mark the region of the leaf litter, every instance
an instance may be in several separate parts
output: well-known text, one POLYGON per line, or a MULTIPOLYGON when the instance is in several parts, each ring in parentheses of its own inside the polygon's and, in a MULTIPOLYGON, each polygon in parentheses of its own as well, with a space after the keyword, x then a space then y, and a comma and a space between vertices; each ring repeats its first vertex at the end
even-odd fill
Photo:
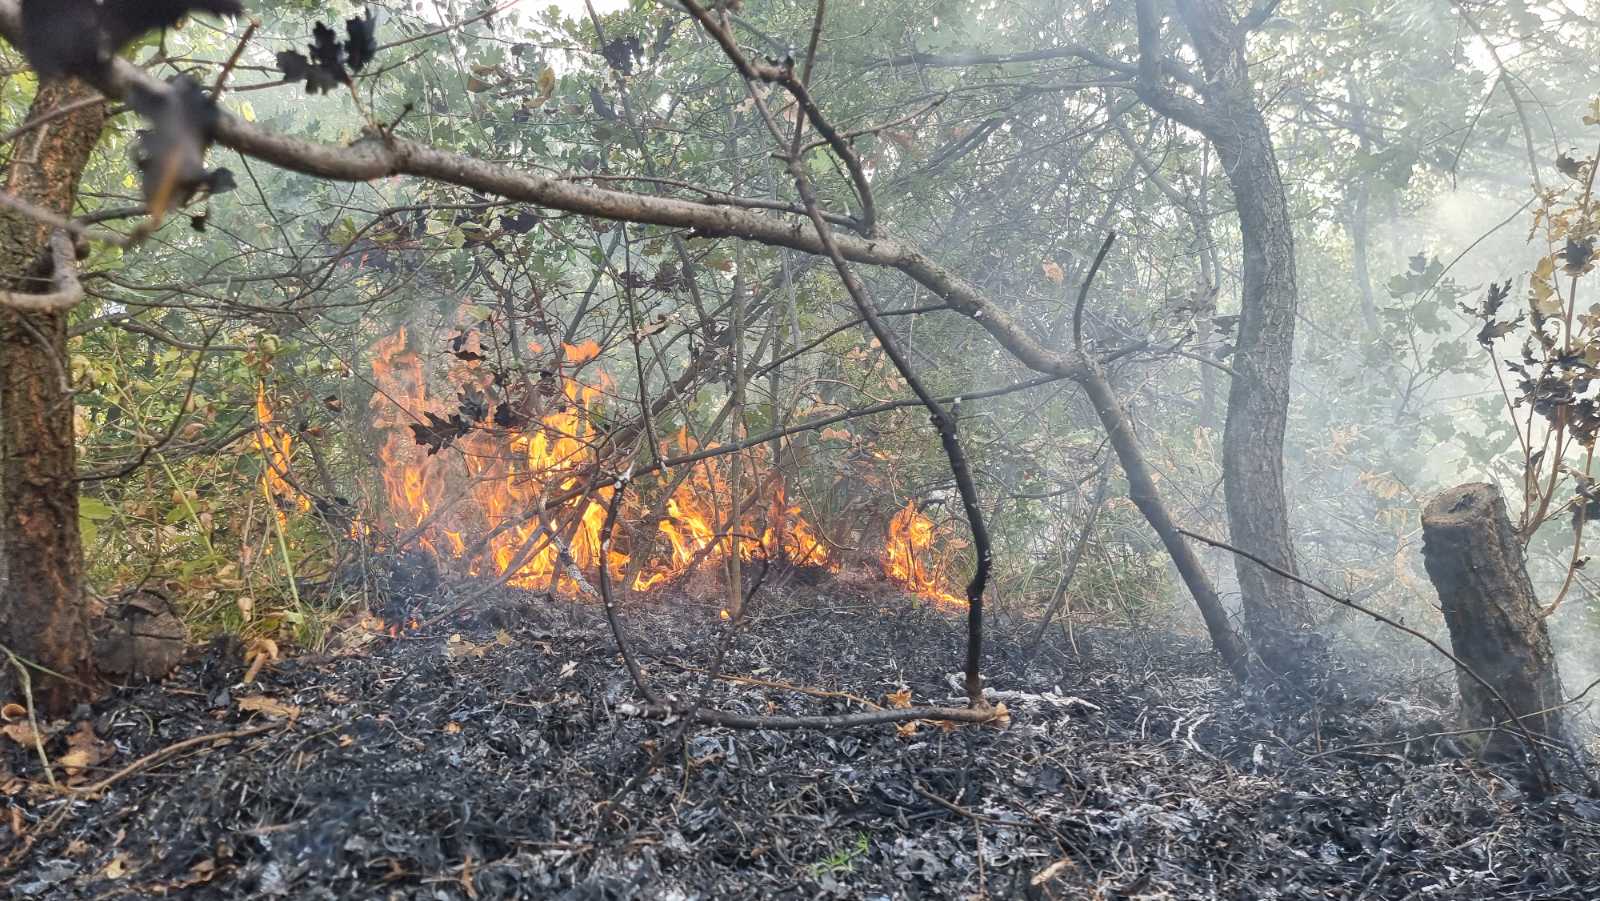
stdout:
MULTIPOLYGON (((402 603, 425 628, 393 638, 359 629, 350 650, 279 659, 237 700, 246 657, 222 640, 200 649, 166 684, 123 688, 47 739, 52 755, 94 747, 105 759, 73 761, 95 777, 183 739, 270 721, 271 729, 134 772, 91 797, 68 800, 43 788, 32 748, 0 742, 12 826, 0 825, 0 857, 15 898, 176 894, 199 898, 969 898, 1593 898, 1600 879, 1600 803, 1570 795, 1539 799, 1466 755, 1451 739, 1436 700, 1348 671, 1287 701, 1230 687, 1201 641, 1177 635, 1151 646, 1130 632, 1078 631, 1079 657, 1061 640, 1026 662, 1027 623, 993 629, 987 665, 991 695, 1010 710, 1009 728, 883 727, 836 733, 690 727, 676 749, 678 726, 626 715, 636 696, 597 611, 509 591, 446 617, 472 587, 444 585, 402 603)), ((956 702, 945 663, 958 659, 962 631, 952 615, 855 585, 795 583, 771 594, 731 652, 707 702, 746 715, 841 713, 881 704, 956 702)), ((718 606, 680 596, 654 599, 625 611, 648 673, 663 691, 696 697, 708 666, 718 606)))

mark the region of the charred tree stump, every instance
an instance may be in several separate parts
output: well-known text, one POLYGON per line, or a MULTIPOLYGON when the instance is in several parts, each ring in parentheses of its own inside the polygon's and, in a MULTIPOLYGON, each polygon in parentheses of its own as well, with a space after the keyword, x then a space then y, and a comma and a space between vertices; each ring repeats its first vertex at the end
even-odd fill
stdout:
POLYGON ((1539 604, 1525 567, 1524 552, 1497 486, 1473 482, 1443 492, 1425 507, 1422 519, 1425 567, 1439 595, 1455 655, 1501 694, 1499 699, 1476 679, 1458 669, 1457 677, 1468 727, 1489 729, 1483 750, 1485 756, 1520 756, 1523 742, 1516 729, 1507 725, 1508 716, 1501 699, 1512 708, 1526 731, 1566 743, 1561 680, 1539 604))

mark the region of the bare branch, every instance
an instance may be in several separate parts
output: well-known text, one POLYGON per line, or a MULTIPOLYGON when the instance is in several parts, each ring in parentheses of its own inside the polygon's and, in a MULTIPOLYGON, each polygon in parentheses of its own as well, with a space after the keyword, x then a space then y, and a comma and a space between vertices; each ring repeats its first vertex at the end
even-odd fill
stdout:
POLYGON ((57 229, 52 234, 49 242, 54 290, 48 293, 36 294, 16 292, 0 292, 0 305, 25 312, 36 313, 60 313, 71 309, 83 299, 84 292, 77 276, 75 253, 72 240, 64 229, 57 229))

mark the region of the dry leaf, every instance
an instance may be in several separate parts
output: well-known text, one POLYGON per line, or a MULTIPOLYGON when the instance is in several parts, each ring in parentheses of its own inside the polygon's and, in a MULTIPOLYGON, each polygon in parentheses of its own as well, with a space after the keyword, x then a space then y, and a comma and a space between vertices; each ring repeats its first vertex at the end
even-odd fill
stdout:
POLYGON ((341 733, 337 740, 337 746, 342 748, 349 747, 355 744, 355 738, 347 733, 341 733))
POLYGON ((1069 858, 1063 858, 1050 864, 1031 878, 1030 885, 1034 887, 1039 887, 1054 879, 1064 871, 1075 866, 1074 862, 1069 858))
POLYGON ((33 747, 36 742, 36 735, 32 726, 29 722, 23 721, 9 724, 0 728, 0 733, 15 742, 26 747, 33 747))
POLYGON ((12 702, 0 706, 0 720, 8 723, 16 721, 26 716, 27 712, 26 708, 22 705, 12 702))
POLYGON ((55 760, 69 778, 79 775, 87 768, 98 764, 109 758, 115 750, 111 745, 99 739, 90 723, 86 721, 79 724, 78 729, 68 736, 68 751, 55 760))
POLYGON ((885 699, 893 709, 909 709, 912 705, 912 691, 907 687, 902 687, 900 690, 890 693, 885 694, 885 699))
POLYGON ((1047 279, 1055 284, 1060 285, 1064 283, 1065 278, 1065 274, 1061 266, 1052 261, 1044 261, 1042 264, 1043 273, 1047 279))
POLYGON ((577 665, 575 661, 568 661, 562 665, 558 675, 558 680, 564 680, 574 675, 577 665))
POLYGON ((127 874, 127 859, 126 854, 119 853, 101 870, 100 874, 103 878, 112 879, 119 879, 127 874))
POLYGON ((263 696, 251 696, 238 699, 237 704, 241 711, 260 713, 268 717, 292 720, 298 716, 300 709, 296 706, 280 702, 274 699, 263 696))
POLYGON ((451 721, 446 724, 443 730, 446 734, 458 734, 463 730, 459 722, 451 721))
POLYGON ((266 654, 272 662, 278 660, 281 656, 279 648, 276 642, 269 638, 256 638, 248 646, 244 657, 248 659, 258 654, 266 654))
POLYGON ((988 723, 998 728, 1007 728, 1010 723, 1010 719, 1009 712, 1004 702, 996 704, 994 711, 994 717, 988 723))
POLYGON ((456 633, 451 635, 447 640, 445 651, 446 657, 450 659, 457 659, 483 656, 487 648, 486 646, 477 645, 463 638, 460 634, 456 633))
POLYGON ((914 736, 917 731, 917 721, 907 721, 897 725, 897 735, 902 738, 909 738, 914 736))

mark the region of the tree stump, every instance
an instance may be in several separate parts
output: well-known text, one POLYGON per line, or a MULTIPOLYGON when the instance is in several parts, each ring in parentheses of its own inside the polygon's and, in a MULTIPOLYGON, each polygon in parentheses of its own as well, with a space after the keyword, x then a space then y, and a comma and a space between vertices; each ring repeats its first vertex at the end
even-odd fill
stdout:
MULTIPOLYGON (((1422 519, 1425 567, 1439 595, 1455 655, 1499 692, 1529 731, 1561 741, 1566 740, 1561 680, 1539 604, 1525 566, 1524 549, 1507 514, 1505 503, 1496 485, 1473 482, 1447 490, 1426 505, 1422 519)), ((1514 729, 1506 728, 1507 714, 1500 701, 1467 673, 1458 669, 1457 678, 1468 728, 1500 727, 1487 734, 1483 751, 1486 756, 1520 756, 1524 746, 1514 729)))
POLYGON ((136 590, 121 595, 93 624, 96 669, 118 680, 157 681, 166 677, 179 664, 187 644, 187 629, 169 601, 162 595, 146 590, 136 590))

